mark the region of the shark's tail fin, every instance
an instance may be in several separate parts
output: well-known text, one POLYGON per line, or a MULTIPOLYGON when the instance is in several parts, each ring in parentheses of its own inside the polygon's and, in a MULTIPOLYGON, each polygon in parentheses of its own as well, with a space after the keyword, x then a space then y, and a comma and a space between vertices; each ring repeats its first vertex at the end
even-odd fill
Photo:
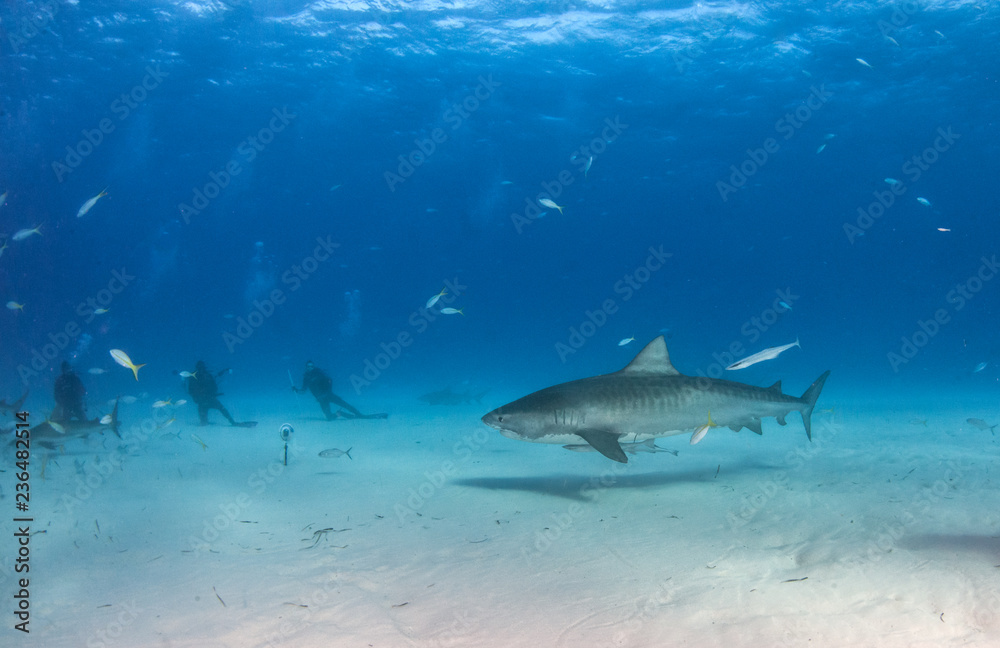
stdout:
POLYGON ((804 402, 804 406, 800 411, 808 438, 811 442, 811 415, 817 400, 824 385, 831 371, 827 370, 818 378, 814 382, 806 391, 800 399, 804 402))

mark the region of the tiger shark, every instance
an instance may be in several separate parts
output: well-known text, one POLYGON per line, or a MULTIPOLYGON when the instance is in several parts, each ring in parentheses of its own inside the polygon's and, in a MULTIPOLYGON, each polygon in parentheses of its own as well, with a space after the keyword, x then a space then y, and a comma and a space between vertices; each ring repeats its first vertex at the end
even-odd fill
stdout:
POLYGON ((782 394, 780 381, 765 389, 732 381, 683 375, 672 365, 663 335, 650 342, 623 370, 548 387, 495 409, 482 417, 482 422, 511 439, 550 444, 580 444, 581 439, 608 458, 621 463, 628 461, 621 442, 632 443, 694 431, 692 443, 699 441, 709 427, 728 427, 734 431, 747 428, 760 435, 762 418, 775 417, 782 426, 788 414, 797 410, 801 415, 807 435, 811 441, 811 414, 829 373, 825 372, 799 397, 782 394))

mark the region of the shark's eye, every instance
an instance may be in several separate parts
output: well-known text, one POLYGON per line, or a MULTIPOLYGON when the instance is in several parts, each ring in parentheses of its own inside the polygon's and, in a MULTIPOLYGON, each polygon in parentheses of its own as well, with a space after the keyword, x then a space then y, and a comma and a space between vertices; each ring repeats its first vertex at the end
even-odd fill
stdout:
POLYGON ((500 423, 504 422, 502 421, 504 420, 502 415, 497 417, 497 421, 500 423))

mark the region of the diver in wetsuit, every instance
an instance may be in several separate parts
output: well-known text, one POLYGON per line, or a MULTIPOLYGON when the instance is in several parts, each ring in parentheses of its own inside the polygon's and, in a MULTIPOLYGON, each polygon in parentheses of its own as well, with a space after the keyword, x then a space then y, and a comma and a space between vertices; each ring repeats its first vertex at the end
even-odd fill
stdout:
POLYGON ((244 427, 254 427, 257 423, 256 421, 236 422, 227 410, 218 399, 220 395, 215 378, 223 375, 229 371, 224 370, 214 374, 208 370, 203 361, 197 361, 195 372, 188 379, 188 392, 198 407, 200 425, 208 425, 208 410, 217 409, 233 426, 244 427))
POLYGON ((292 389, 298 393, 311 392, 319 403, 324 414, 329 421, 339 417, 351 419, 385 419, 389 415, 385 413, 379 413, 367 415, 362 413, 354 407, 332 392, 332 379, 310 361, 307 361, 303 377, 303 388, 297 388, 293 384, 292 389), (330 403, 336 404, 339 409, 335 412, 331 412, 330 403))
POLYGON ((67 422, 71 420, 87 421, 84 401, 86 391, 81 380, 73 370, 68 362, 63 361, 61 365, 61 375, 56 378, 54 385, 54 399, 56 404, 50 419, 59 422, 67 422))

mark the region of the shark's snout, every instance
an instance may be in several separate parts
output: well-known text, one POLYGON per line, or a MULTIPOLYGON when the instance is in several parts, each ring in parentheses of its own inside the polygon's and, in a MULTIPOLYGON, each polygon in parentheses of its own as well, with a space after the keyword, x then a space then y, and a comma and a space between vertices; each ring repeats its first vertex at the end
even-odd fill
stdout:
POLYGON ((488 413, 481 418, 482 422, 488 426, 497 430, 505 437, 516 439, 521 437, 517 433, 505 425, 505 414, 501 411, 501 407, 488 413))
POLYGON ((503 418, 498 408, 484 415, 481 419, 483 423, 490 427, 497 429, 501 429, 503 418))

